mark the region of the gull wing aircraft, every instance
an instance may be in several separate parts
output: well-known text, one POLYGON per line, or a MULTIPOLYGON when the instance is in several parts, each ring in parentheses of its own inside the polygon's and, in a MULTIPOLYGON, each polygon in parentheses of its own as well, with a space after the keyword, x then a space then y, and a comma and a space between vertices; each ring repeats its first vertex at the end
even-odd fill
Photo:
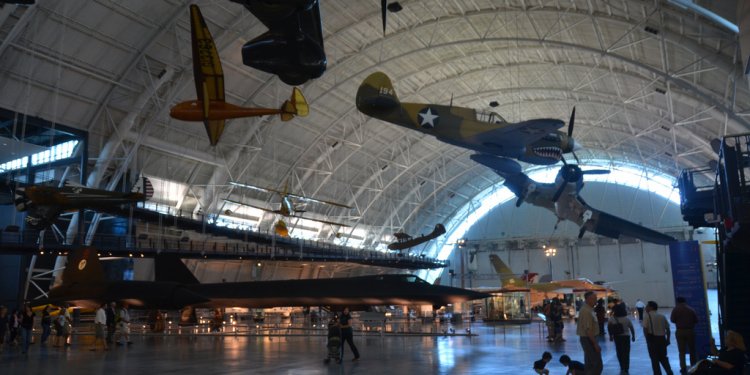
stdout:
POLYGON ((142 177, 129 193, 117 192, 99 189, 88 188, 76 185, 68 184, 62 187, 57 187, 41 185, 21 186, 16 186, 14 194, 14 203, 18 212, 27 212, 25 220, 28 225, 37 228, 46 228, 53 224, 62 213, 85 209, 99 211, 104 211, 148 200, 154 193, 153 187, 147 177, 142 177))
POLYGON ((170 117, 185 121, 203 121, 212 146, 216 146, 224 129, 226 120, 236 118, 271 115, 280 115, 282 121, 289 121, 295 116, 306 116, 309 112, 309 107, 301 91, 297 88, 293 88, 291 98, 283 103, 280 108, 251 108, 236 106, 225 101, 224 78, 220 58, 212 37, 197 5, 191 5, 190 10, 193 63, 197 100, 192 100, 179 103, 170 109, 170 117))
POLYGON ((488 297, 490 295, 459 288, 432 285, 414 275, 398 274, 322 279, 313 279, 201 284, 177 256, 161 254, 155 260, 155 281, 107 281, 96 250, 92 248, 77 248, 69 254, 60 285, 51 289, 47 298, 34 301, 33 305, 68 302, 80 307, 95 307, 106 301, 123 301, 137 307, 176 309, 188 306, 197 307, 239 307, 262 308, 293 306, 347 306, 400 305, 415 304, 439 306, 488 297))
POLYGON ((661 245, 665 245, 677 240, 670 236, 598 210, 588 205, 579 195, 580 191, 583 186, 583 175, 588 174, 600 174, 609 173, 609 170, 582 170, 578 165, 565 163, 560 169, 553 183, 539 183, 532 180, 522 172, 521 166, 514 160, 483 154, 471 155, 471 159, 490 168, 505 179, 505 184, 518 198, 515 206, 519 206, 524 202, 547 209, 554 213, 558 219, 558 223, 563 220, 569 220, 577 224, 580 228, 578 236, 579 240, 588 231, 604 236, 617 239, 621 236, 626 236, 661 245))
POLYGON ((388 245, 388 250, 402 250, 416 246, 429 241, 433 239, 438 237, 446 232, 445 227, 441 224, 436 224, 434 230, 429 234, 417 237, 413 237, 403 232, 394 233, 395 238, 396 236, 397 241, 388 245))
POLYGON ((556 119, 536 119, 515 123, 506 122, 499 114, 492 112, 479 112, 474 109, 461 107, 430 104, 400 102, 389 77, 381 72, 376 72, 367 77, 359 87, 356 97, 356 105, 360 112, 377 119, 433 136, 443 142, 483 153, 517 159, 528 163, 545 165, 557 163, 564 153, 572 152, 580 147, 572 137, 575 115, 575 108, 572 112, 567 133, 557 130, 564 126, 563 121, 556 119))
MULTIPOLYGON (((304 217, 300 214, 306 212, 306 202, 315 202, 342 208, 350 209, 353 207, 340 203, 308 197, 288 192, 288 184, 285 185, 284 190, 279 190, 234 182, 230 182, 231 185, 243 188, 278 194, 281 199, 280 208, 275 210, 251 204, 230 200, 225 200, 231 203, 253 207, 261 210, 278 214, 284 217, 292 217, 315 221, 330 225, 345 227, 349 227, 349 225, 341 223, 308 217, 304 217)), ((288 230, 286 224, 283 220, 279 220, 274 226, 274 231, 279 235, 284 237, 288 236, 288 230)))

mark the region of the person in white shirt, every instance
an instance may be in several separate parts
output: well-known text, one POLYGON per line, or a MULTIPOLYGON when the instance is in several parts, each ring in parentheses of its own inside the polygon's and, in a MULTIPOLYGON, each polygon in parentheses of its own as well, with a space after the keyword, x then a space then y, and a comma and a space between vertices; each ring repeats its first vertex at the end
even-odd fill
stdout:
POLYGON ((639 321, 642 322, 643 320, 643 318, 644 310, 646 306, 643 302, 642 299, 641 301, 639 298, 635 304, 636 311, 637 309, 638 317, 639 321))
POLYGON ((580 309, 576 332, 579 337, 579 340, 584 353, 585 374, 598 375, 602 373, 603 369, 601 350, 596 337, 599 335, 599 326, 593 308, 597 300, 595 293, 591 291, 584 293, 584 298, 585 302, 580 309))
POLYGON ((669 322, 665 316, 657 312, 658 306, 655 301, 648 301, 646 308, 646 312, 642 323, 644 334, 646 338, 648 351, 651 360, 653 375, 661 375, 660 363, 664 368, 667 375, 673 375, 667 354, 667 347, 670 343, 670 338, 671 334, 669 322))
POLYGON ((95 339, 92 344, 91 351, 96 351, 97 343, 99 341, 101 341, 104 351, 108 350, 107 344, 105 340, 106 316, 105 308, 106 304, 102 303, 96 312, 95 319, 95 339))
POLYGON ((130 319, 128 307, 127 303, 123 303, 121 308, 117 316, 116 320, 118 323, 119 336, 117 341, 117 345, 120 346, 124 344, 123 341, 128 345, 132 345, 129 335, 130 331, 129 325, 130 323, 130 319))

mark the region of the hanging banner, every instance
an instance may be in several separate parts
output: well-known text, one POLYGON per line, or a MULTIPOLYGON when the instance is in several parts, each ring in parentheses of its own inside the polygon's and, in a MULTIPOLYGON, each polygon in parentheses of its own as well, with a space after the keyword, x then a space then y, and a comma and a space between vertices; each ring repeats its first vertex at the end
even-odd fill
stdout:
POLYGON ((695 328, 696 353, 701 360, 710 354, 710 345, 712 338, 710 330, 710 324, 702 257, 698 241, 684 241, 670 243, 670 255, 675 297, 683 297, 687 300, 687 304, 694 309, 698 317, 698 323, 695 328))

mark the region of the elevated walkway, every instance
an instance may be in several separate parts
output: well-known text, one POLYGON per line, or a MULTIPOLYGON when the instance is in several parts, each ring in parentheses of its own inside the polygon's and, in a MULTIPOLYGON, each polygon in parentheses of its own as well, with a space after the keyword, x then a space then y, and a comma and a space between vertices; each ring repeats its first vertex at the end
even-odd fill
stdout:
MULTIPOLYGON (((346 262, 373 266, 406 269, 432 269, 446 267, 449 262, 423 256, 414 256, 341 246, 324 242, 282 237, 274 235, 220 227, 184 217, 163 214, 141 208, 136 208, 133 216, 143 221, 154 223, 162 223, 163 227, 192 231, 210 238, 197 240, 186 236, 180 237, 150 234, 120 235, 98 234, 93 236, 91 246, 99 250, 102 255, 128 257, 151 257, 158 253, 175 254, 182 258, 205 259, 256 259, 261 260, 325 262, 346 262)), ((62 244, 51 230, 46 230, 42 239, 38 230, 9 231, 0 231, 0 251, 5 254, 17 254, 64 253, 75 246, 62 244)))

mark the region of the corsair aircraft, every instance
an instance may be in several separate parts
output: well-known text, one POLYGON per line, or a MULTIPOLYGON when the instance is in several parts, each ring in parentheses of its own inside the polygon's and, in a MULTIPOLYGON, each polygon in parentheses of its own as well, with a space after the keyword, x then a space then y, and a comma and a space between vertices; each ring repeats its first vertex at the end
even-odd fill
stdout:
POLYGON ((212 37, 197 5, 190 5, 190 11, 194 77, 197 96, 197 100, 192 100, 179 103, 170 109, 170 117, 185 121, 203 121, 212 146, 217 144, 225 126, 225 120, 235 118, 271 115, 280 115, 282 121, 289 121, 295 116, 307 116, 309 109, 306 100, 299 89, 293 88, 292 96, 279 109, 267 108, 249 108, 237 106, 225 102, 224 80, 220 58, 212 37))
POLYGON ((505 179, 505 184, 518 198, 515 206, 519 206, 524 202, 551 210, 557 217, 559 222, 563 220, 569 220, 577 224, 580 228, 578 238, 582 238, 585 232, 589 231, 604 236, 617 239, 621 236, 626 236, 661 245, 665 245, 677 240, 670 236, 595 209, 588 205, 579 195, 580 191, 583 186, 583 175, 588 174, 598 174, 609 173, 609 170, 582 170, 578 165, 565 163, 560 169, 553 183, 539 183, 532 180, 522 172, 521 166, 515 160, 484 154, 471 155, 471 159, 492 169, 505 179))
POLYGON ((443 142, 483 153, 517 159, 528 163, 544 165, 553 164, 561 160, 563 154, 571 152, 579 148, 572 136, 575 117, 575 108, 572 112, 567 133, 557 130, 564 126, 563 121, 556 119, 536 119, 515 123, 506 122, 499 114, 492 112, 477 112, 475 109, 443 105, 400 102, 388 76, 381 72, 376 72, 367 77, 359 87, 356 98, 356 105, 360 112, 372 117, 433 136, 443 142))

